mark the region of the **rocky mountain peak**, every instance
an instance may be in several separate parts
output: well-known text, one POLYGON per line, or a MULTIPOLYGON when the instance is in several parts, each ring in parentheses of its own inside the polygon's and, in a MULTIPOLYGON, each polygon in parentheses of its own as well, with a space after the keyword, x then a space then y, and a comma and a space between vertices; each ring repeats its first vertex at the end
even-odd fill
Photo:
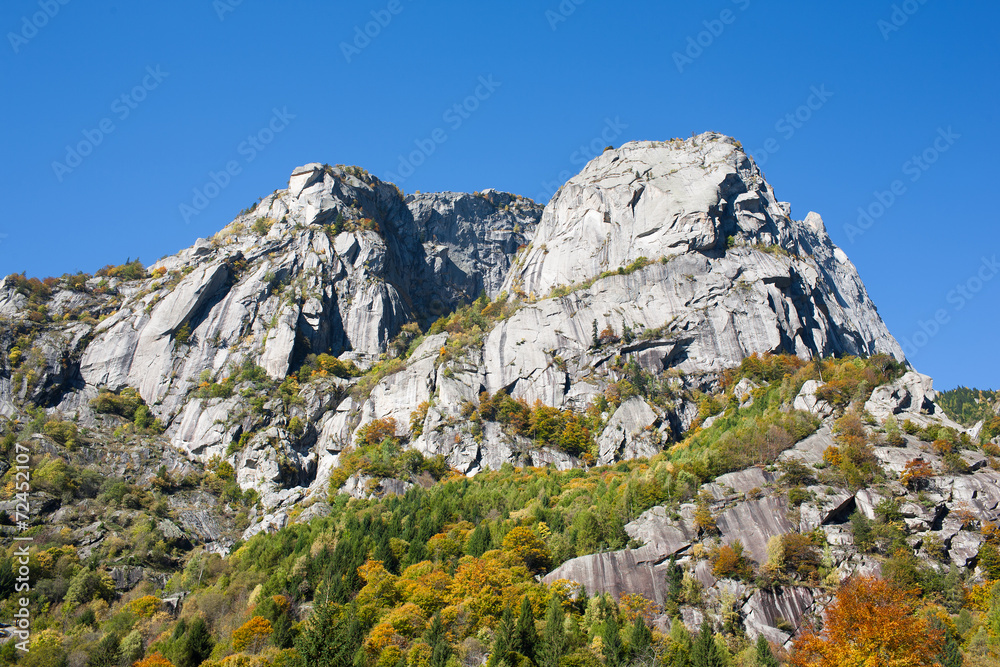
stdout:
POLYGON ((809 253, 810 248, 800 236, 810 235, 822 242, 827 241, 819 216, 810 217, 811 224, 798 223, 790 218, 790 205, 780 202, 752 159, 735 139, 715 133, 705 133, 686 140, 629 142, 618 149, 607 149, 561 188, 547 207, 535 244, 519 270, 511 274, 509 285, 521 280, 526 291, 543 294, 557 286, 577 282, 635 261, 639 257, 656 258, 694 251, 726 250, 727 242, 809 253))
MULTIPOLYGON (((41 578, 32 588, 56 604, 38 616, 86 631, 83 608, 117 634, 123 607, 159 627, 183 605, 214 610, 220 599, 253 600, 264 590, 285 593, 234 608, 228 619, 270 611, 299 617, 332 594, 388 629, 396 615, 424 625, 445 604, 417 589, 468 588, 468 572, 492 571, 490 610, 508 593, 548 583, 570 601, 582 591, 639 595, 668 611, 653 622, 661 631, 680 622, 695 630, 713 618, 784 647, 828 605, 833 585, 857 574, 901 575, 956 611, 963 595, 944 596, 996 574, 996 513, 1000 503, 1000 421, 992 392, 935 393, 931 379, 909 369, 846 254, 832 243, 817 212, 796 221, 737 141, 708 132, 683 141, 630 143, 605 151, 562 187, 544 209, 523 197, 494 190, 405 194, 359 168, 309 163, 216 234, 146 268, 138 262, 43 281, 13 274, 0 282, 0 410, 8 478, 12 451, 30 451, 32 493, 15 495, 12 481, 0 501, 1 518, 20 514, 28 494, 41 578), (386 605, 359 591, 398 576, 416 587, 386 605), (128 593, 112 609, 77 596, 93 582, 128 593), (247 541, 227 563, 204 559, 208 551, 226 555, 238 538, 247 541), (170 588, 169 598, 137 594, 170 588)), ((462 618, 453 625, 473 663, 486 660, 476 632, 462 618)), ((177 630, 151 647, 188 645, 177 630)), ((480 585, 451 607, 472 610, 480 585)), ((73 659, 106 645, 86 641, 73 659)))
MULTIPOLYGON (((602 463, 651 454, 682 435, 698 415, 692 392, 717 388, 721 373, 753 353, 790 353, 805 359, 815 356, 886 354, 903 359, 846 255, 831 242, 817 213, 796 222, 736 140, 709 132, 684 141, 634 142, 603 152, 567 183, 544 209, 524 197, 492 190, 473 193, 404 193, 358 167, 307 164, 293 170, 286 188, 267 195, 214 236, 148 267, 114 268, 103 277, 57 285, 31 334, 39 347, 37 372, 0 378, 8 412, 29 396, 82 423, 99 423, 90 406, 101 393, 134 389, 164 426, 172 446, 202 460, 219 455, 231 461, 241 485, 260 490, 266 507, 289 506, 304 493, 323 494, 344 450, 374 421, 393 419, 395 434, 428 457, 439 455, 461 472, 470 474, 510 462, 580 466, 583 449, 534 442, 489 423, 477 432, 462 424, 484 394, 543 404, 565 414, 579 414, 615 388, 625 372, 670 380, 671 400, 630 397, 593 435, 593 458, 602 463)), ((8 280, 0 299, 0 315, 24 319, 34 305, 18 281, 8 280)))

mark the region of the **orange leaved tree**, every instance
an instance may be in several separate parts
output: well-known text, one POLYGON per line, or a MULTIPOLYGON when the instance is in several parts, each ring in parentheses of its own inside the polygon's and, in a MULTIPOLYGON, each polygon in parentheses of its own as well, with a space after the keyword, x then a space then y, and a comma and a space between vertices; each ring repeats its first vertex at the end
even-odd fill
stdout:
POLYGON ((915 667, 932 666, 941 647, 942 635, 915 614, 919 602, 914 593, 897 588, 885 581, 872 577, 858 576, 850 579, 841 586, 834 602, 826 609, 824 630, 820 636, 808 631, 795 641, 791 664, 797 667, 842 667, 848 665, 862 667, 915 667))
POLYGON ((173 663, 172 663, 161 654, 156 652, 151 655, 134 663, 134 667, 174 667, 173 663))

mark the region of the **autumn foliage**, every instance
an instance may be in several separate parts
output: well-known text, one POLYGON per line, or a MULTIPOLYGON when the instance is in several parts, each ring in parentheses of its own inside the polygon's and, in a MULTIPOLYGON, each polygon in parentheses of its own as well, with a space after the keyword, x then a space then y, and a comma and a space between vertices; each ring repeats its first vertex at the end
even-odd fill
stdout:
POLYGON ((526 527, 519 526, 512 529, 503 539, 503 549, 518 562, 522 562, 531 572, 540 573, 547 571, 551 565, 551 557, 547 546, 534 531, 526 527))
POLYGON ((927 480, 931 478, 934 474, 933 467, 927 462, 922 459, 918 458, 908 461, 905 465, 904 470, 900 478, 901 483, 911 490, 919 490, 923 488, 927 485, 927 480))
POLYGON ((171 662, 158 652, 156 652, 147 657, 134 663, 133 667, 174 667, 173 663, 171 662))
POLYGON ((163 602, 158 598, 151 595, 147 595, 131 601, 127 604, 127 608, 140 618, 151 618, 160 608, 163 602))
POLYGON ((248 621, 232 633, 232 646, 237 651, 245 651, 256 652, 260 650, 273 631, 270 621, 260 616, 255 616, 248 621))
POLYGON ((841 667, 845 665, 899 667, 917 667, 934 665, 943 640, 940 631, 934 630, 925 619, 917 617, 916 612, 919 602, 914 593, 897 588, 885 581, 872 577, 859 577, 850 578, 838 591, 835 601, 826 610, 824 631, 818 635, 812 632, 805 633, 795 641, 791 664, 797 667, 841 667))

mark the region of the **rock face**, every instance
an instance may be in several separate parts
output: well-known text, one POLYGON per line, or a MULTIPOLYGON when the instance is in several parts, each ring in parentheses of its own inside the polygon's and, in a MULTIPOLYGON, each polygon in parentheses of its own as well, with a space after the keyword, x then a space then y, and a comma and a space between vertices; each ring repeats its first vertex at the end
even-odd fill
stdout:
POLYGON ((901 350, 877 314, 855 270, 844 253, 832 244, 818 215, 810 214, 804 223, 792 220, 753 162, 732 139, 706 133, 686 142, 630 142, 619 149, 606 151, 564 186, 546 208, 531 247, 507 279, 506 286, 542 295, 561 285, 571 285, 629 265, 641 257, 653 260, 671 259, 663 269, 636 273, 634 279, 611 285, 593 298, 606 310, 643 321, 637 310, 654 310, 661 323, 675 319, 678 328, 695 335, 687 347, 689 367, 707 369, 740 361, 748 352, 784 350, 804 354, 870 354, 881 351, 902 358, 901 350))
MULTIPOLYGON (((903 359, 846 255, 832 243, 817 213, 796 221, 736 141, 710 132, 685 141, 631 143, 598 156, 542 209, 528 199, 494 191, 408 195, 355 167, 308 164, 294 170, 288 182, 214 236, 130 276, 106 274, 54 287, 11 275, 0 286, 0 415, 13 416, 28 402, 88 429, 106 424, 93 399, 133 388, 163 428, 142 432, 143 445, 127 453, 107 442, 89 454, 104 457, 109 477, 153 478, 150 461, 162 462, 162 484, 183 479, 217 457, 232 466, 229 485, 256 490, 258 500, 231 527, 214 497, 195 490, 170 495, 172 518, 155 524, 164 541, 226 554, 241 531, 244 538, 329 512, 328 492, 367 498, 399 493, 428 480, 415 474, 405 481, 342 467, 374 421, 412 451, 399 458, 468 475, 509 465, 573 468, 655 456, 696 425, 703 428, 767 397, 750 378, 737 383, 706 420, 702 392, 715 394, 726 371, 754 353, 786 352, 800 357, 883 354, 903 359), (482 417, 502 393, 525 402, 519 409, 554 415, 587 411, 590 452, 482 417)), ((937 408, 931 379, 912 371, 857 401, 874 418, 872 454, 885 475, 878 486, 856 490, 833 476, 821 485, 839 408, 823 399, 822 380, 809 380, 781 405, 813 414, 820 427, 778 456, 778 465, 729 472, 703 485, 685 468, 667 495, 684 503, 650 508, 625 526, 629 548, 571 558, 543 579, 579 581, 590 593, 637 594, 664 605, 671 559, 686 572, 682 621, 696 629, 713 603, 741 616, 749 635, 785 645, 806 622, 815 621, 828 600, 815 581, 781 568, 780 537, 795 532, 824 538, 823 574, 832 578, 880 572, 881 562, 856 545, 849 518, 855 511, 871 519, 890 508, 918 557, 975 569, 984 537, 978 529, 1000 513, 1000 476, 988 448, 943 453, 896 428, 890 439, 887 420, 958 427, 937 408), (783 576, 764 589, 741 571, 715 568, 712 554, 738 542, 760 577, 783 576), (904 485, 903 473, 918 459, 934 473, 918 490, 904 485), (795 487, 785 486, 783 471, 797 460, 806 471, 795 487), (716 528, 701 522, 707 508, 716 528)), ((91 520, 72 535, 83 557, 116 533, 91 520)), ((132 589, 152 573, 123 566, 112 573, 119 589, 132 589)), ((70 514, 60 498, 40 492, 29 499, 43 512, 70 514)), ((674 464, 660 458, 650 462, 651 479, 674 464)))
POLYGON ((865 409, 877 419, 881 421, 901 415, 921 425, 937 422, 943 423, 957 430, 963 430, 961 426, 950 419, 934 403, 937 393, 933 388, 933 381, 930 377, 911 371, 893 383, 876 388, 865 405, 865 409))
MULTIPOLYGON (((465 419, 483 391, 581 412, 624 375, 637 369, 664 379, 675 398, 654 405, 638 397, 623 401, 596 437, 598 464, 651 455, 681 436, 699 414, 689 392, 714 386, 721 372, 753 353, 788 352, 801 356, 884 353, 903 358, 845 254, 832 243, 818 214, 794 221, 736 140, 709 132, 686 141, 633 142, 602 154, 562 188, 544 210, 528 199, 495 191, 408 195, 355 167, 308 164, 294 169, 286 188, 270 194, 213 237, 149 266, 147 277, 104 276, 53 292, 46 305, 49 322, 32 341, 18 372, 9 364, 0 374, 0 413, 10 413, 18 401, 33 400, 85 425, 94 419, 89 403, 100 392, 136 388, 176 448, 203 461, 218 455, 233 464, 239 484, 259 490, 264 507, 278 511, 301 496, 324 497, 331 472, 364 425, 376 419, 395 419, 396 434, 427 456, 439 455, 468 475, 505 464, 571 467, 585 462, 489 423, 473 430, 465 419), (482 294, 509 309, 502 317, 477 314, 471 331, 444 325, 417 345, 415 332, 482 294), (375 370, 361 381, 318 367, 315 354, 375 370)), ((921 380, 906 379, 898 388, 871 398, 878 410, 899 411, 934 398, 921 380)), ((0 289, 0 317, 25 320, 36 295, 11 276, 0 289)), ((825 416, 824 406, 803 389, 804 408, 825 416)), ((0 351, 10 353, 20 338, 0 331, 0 351)), ((742 535, 759 556, 762 536, 742 535)), ((742 400, 753 401, 748 385, 742 400)))
POLYGON ((633 397, 624 402, 616 411, 598 440, 599 451, 598 464, 605 465, 619 460, 653 456, 659 449, 659 441, 649 439, 647 430, 656 426, 659 419, 647 402, 638 397, 633 397))
POLYGON ((768 641, 781 645, 786 644, 801 628, 801 620, 811 608, 813 603, 813 594, 806 588, 796 587, 756 591, 743 606, 744 622, 748 636, 753 639, 762 634, 768 641), (778 629, 779 624, 785 629, 778 629))
POLYGON ((428 260, 433 266, 435 275, 442 276, 454 286, 455 293, 471 300, 484 291, 490 299, 498 295, 518 249, 530 242, 543 210, 531 201, 516 195, 487 190, 474 195, 450 192, 410 195, 405 199, 419 229, 428 260))

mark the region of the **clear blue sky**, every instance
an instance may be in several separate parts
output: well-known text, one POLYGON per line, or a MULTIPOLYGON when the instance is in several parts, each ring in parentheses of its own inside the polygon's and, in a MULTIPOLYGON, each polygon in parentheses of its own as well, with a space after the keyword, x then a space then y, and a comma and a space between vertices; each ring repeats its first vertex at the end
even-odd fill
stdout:
POLYGON ((1000 356, 996 351, 1000 277, 977 282, 982 261, 998 252, 996 177, 1000 6, 995 3, 922 0, 887 1, 714 0, 710 2, 484 1, 375 0, 366 2, 183 0, 167 3, 65 0, 7 0, 0 7, 0 63, 6 95, 2 110, 0 270, 45 277, 140 257, 148 263, 221 229, 242 208, 285 184, 293 167, 312 161, 357 164, 386 179, 422 140, 422 162, 401 184, 405 191, 500 189, 542 198, 582 165, 580 147, 638 139, 666 139, 711 129, 733 135, 760 158, 767 178, 799 219, 812 209, 822 214, 832 236, 855 262, 892 333, 909 343, 916 368, 935 377, 937 387, 1000 385, 1000 356), (898 196, 864 229, 851 230, 861 206, 880 213, 874 192, 891 192, 895 180, 898 196), (194 195, 231 161, 237 173, 202 201, 194 195), (181 204, 203 208, 185 222, 181 204), (67 147, 81 144, 86 156, 67 156, 67 147), (934 164, 907 162, 925 152, 934 164), (355 40, 366 28, 375 38, 355 40))

